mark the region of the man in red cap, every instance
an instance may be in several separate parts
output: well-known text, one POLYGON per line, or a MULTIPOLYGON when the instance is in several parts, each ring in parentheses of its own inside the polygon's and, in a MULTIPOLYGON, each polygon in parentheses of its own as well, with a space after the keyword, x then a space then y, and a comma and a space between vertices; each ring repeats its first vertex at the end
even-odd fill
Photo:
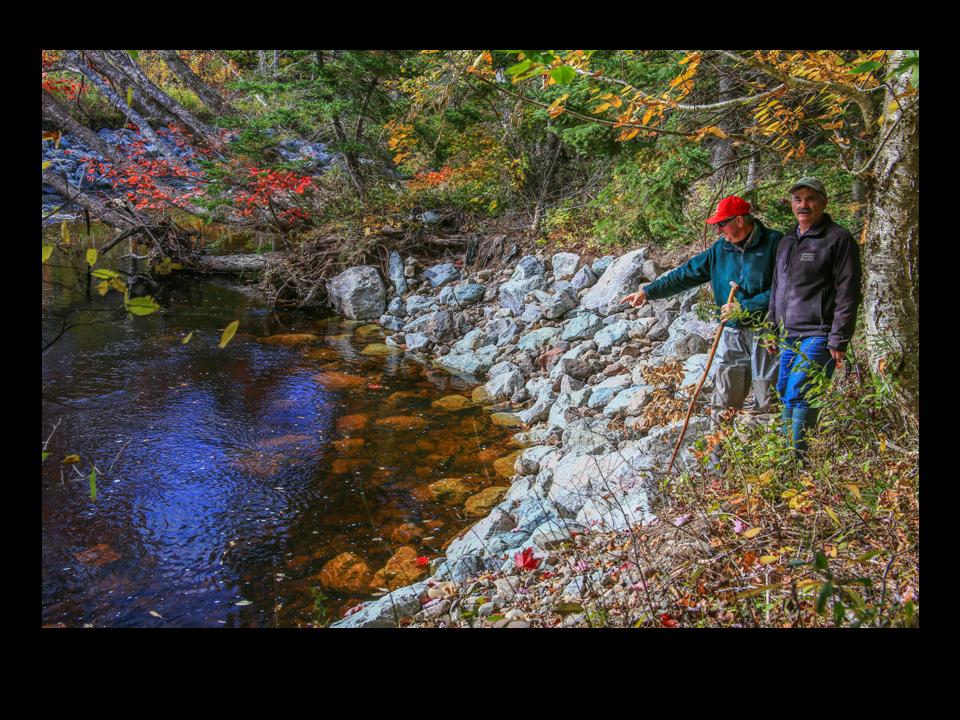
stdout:
POLYGON ((714 214, 705 221, 717 227, 723 235, 708 250, 693 257, 683 265, 623 298, 622 302, 638 307, 650 299, 662 299, 710 281, 724 328, 715 358, 714 392, 710 403, 716 410, 741 409, 751 385, 757 412, 769 412, 778 370, 778 360, 766 351, 761 342, 761 326, 767 313, 777 247, 782 233, 768 228, 751 215, 749 202, 735 195, 721 199, 714 214), (739 286, 733 303, 725 304, 732 280, 739 286))

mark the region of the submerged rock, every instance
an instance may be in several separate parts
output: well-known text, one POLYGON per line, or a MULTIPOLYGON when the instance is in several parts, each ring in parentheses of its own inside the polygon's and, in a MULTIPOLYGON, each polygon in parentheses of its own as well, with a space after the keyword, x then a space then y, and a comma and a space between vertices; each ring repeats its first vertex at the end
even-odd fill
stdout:
POLYGON ((323 587, 336 591, 353 594, 366 594, 374 575, 367 563, 357 555, 349 552, 345 552, 338 555, 326 563, 316 578, 323 587))
POLYGON ((259 338, 258 342, 265 344, 276 345, 282 345, 289 346, 314 342, 320 339, 318 336, 310 333, 294 333, 290 334, 284 334, 272 335, 267 337, 259 338))

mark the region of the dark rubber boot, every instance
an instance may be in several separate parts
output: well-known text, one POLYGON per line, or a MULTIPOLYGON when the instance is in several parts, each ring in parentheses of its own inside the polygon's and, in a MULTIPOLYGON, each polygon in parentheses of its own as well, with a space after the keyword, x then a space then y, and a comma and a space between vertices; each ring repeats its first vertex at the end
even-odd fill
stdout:
POLYGON ((808 435, 811 434, 816 426, 818 418, 818 410, 815 408, 795 408, 793 412, 792 437, 793 441, 793 446, 799 455, 803 458, 808 448, 808 435))
POLYGON ((793 409, 782 407, 781 418, 781 430, 786 439, 788 446, 792 447, 793 441, 793 409))

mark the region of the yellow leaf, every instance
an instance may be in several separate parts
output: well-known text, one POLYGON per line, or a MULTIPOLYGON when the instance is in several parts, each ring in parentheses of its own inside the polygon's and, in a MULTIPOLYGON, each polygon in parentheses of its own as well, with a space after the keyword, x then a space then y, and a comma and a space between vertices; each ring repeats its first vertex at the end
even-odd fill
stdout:
POLYGON ((759 560, 760 563, 765 565, 775 563, 779 559, 779 555, 766 555, 760 557, 759 560))
POLYGON ((108 281, 105 280, 100 282, 95 286, 100 296, 105 296, 108 291, 109 291, 110 285, 108 281))
POLYGON ((880 436, 879 449, 880 454, 886 452, 887 442, 886 436, 881 434, 880 436))
POLYGON ((550 109, 549 113, 549 117, 554 118, 561 114, 565 111, 565 107, 558 106, 550 109))
POLYGON ((605 111, 611 107, 611 103, 605 102, 595 108, 592 112, 592 114, 597 114, 605 111))
POLYGON ((654 108, 650 107, 646 112, 641 120, 641 124, 647 125, 649 121, 652 117, 654 112, 654 108))
POLYGON ((239 321, 232 321, 224 330, 219 345, 222 350, 233 338, 239 326, 239 321))
POLYGON ((66 221, 61 221, 61 237, 64 243, 69 245, 71 242, 70 233, 66 221))
POLYGON ((187 344, 191 339, 193 335, 193 331, 190 331, 187 336, 185 336, 181 342, 181 344, 187 344))
POLYGON ((42 244, 42 263, 46 263, 49 259, 55 246, 47 244, 42 244))
POLYGON ((622 101, 619 97, 615 95, 611 95, 610 103, 613 107, 618 108, 622 106, 622 101))
POLYGON ((850 493, 854 495, 858 501, 862 501, 862 497, 858 486, 851 484, 847 484, 846 486, 850 493))
POLYGON ((87 264, 91 267, 96 264, 98 253, 96 248, 91 247, 87 249, 86 254, 86 258, 87 264))
POLYGON ((52 166, 52 161, 44 161, 41 166, 41 170, 45 170, 52 166))
POLYGON ((62 460, 62 464, 77 464, 81 462, 81 457, 77 454, 72 454, 67 456, 62 460))
POLYGON ((830 545, 824 545, 824 554, 831 558, 835 558, 837 555, 837 550, 836 546, 830 545))
POLYGON ((757 485, 768 485, 772 480, 774 474, 774 470, 768 470, 763 473, 757 477, 757 485))
POLYGON ((133 96, 134 92, 132 87, 128 87, 126 95, 126 102, 128 106, 132 106, 133 96))
POLYGON ((754 537, 761 532, 762 528, 758 527, 754 527, 744 531, 743 536, 744 538, 749 539, 754 537))

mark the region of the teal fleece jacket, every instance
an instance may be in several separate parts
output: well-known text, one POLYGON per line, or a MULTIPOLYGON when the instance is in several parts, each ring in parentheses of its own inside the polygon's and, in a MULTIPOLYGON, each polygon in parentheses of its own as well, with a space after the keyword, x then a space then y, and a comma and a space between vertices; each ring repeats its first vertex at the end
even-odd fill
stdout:
MULTIPOLYGON (((708 250, 695 256, 679 267, 645 286, 645 291, 649 299, 662 299, 695 287, 710 280, 718 309, 725 303, 730 291, 730 281, 735 281, 740 287, 735 296, 743 309, 755 314, 762 321, 767 314, 778 243, 784 234, 766 227, 758 220, 754 219, 755 227, 749 238, 744 241, 742 251, 724 238, 718 239, 708 250)), ((729 327, 738 327, 741 323, 732 320, 725 323, 729 327)))

